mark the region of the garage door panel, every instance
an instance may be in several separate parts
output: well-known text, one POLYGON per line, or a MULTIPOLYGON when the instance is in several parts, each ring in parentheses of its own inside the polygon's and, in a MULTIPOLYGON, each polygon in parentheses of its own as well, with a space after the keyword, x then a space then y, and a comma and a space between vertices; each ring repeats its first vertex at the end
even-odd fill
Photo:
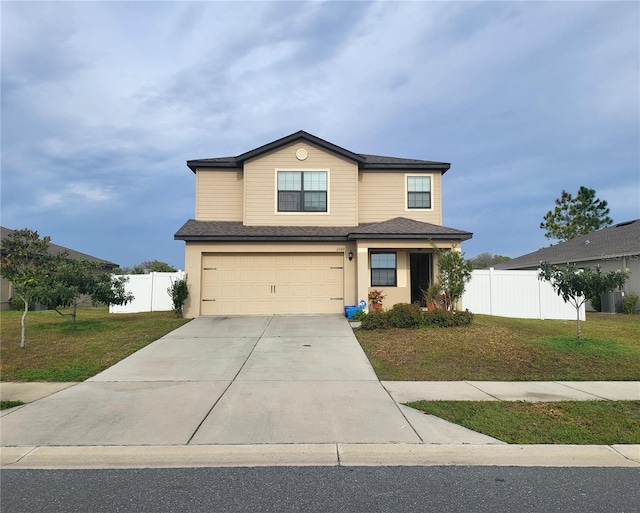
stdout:
POLYGON ((301 313, 335 313, 342 312, 343 302, 343 263, 344 255, 340 253, 324 253, 274 254, 212 254, 203 256, 202 289, 202 314, 301 313))

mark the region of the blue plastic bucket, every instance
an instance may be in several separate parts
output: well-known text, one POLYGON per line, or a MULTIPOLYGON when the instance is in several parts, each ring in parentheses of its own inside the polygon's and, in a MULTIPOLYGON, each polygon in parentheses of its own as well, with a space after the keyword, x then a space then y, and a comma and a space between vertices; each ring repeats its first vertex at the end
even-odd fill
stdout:
POLYGON ((355 313, 360 310, 360 307, 355 305, 346 305, 345 307, 344 305, 345 316, 350 320, 352 320, 355 313))

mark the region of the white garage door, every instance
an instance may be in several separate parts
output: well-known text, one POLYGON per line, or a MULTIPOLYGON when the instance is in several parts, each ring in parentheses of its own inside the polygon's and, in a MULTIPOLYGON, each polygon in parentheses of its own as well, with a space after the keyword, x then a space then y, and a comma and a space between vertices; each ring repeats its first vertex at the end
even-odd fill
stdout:
POLYGON ((341 313, 343 309, 343 253, 314 253, 292 254, 273 253, 233 254, 203 254, 201 315, 265 314, 280 313, 341 313))

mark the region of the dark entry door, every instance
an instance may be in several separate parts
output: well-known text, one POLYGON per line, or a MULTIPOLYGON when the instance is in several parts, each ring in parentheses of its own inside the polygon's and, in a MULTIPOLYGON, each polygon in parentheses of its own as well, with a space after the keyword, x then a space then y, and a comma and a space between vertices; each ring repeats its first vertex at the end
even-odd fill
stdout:
POLYGON ((411 294, 411 302, 414 304, 419 304, 425 307, 424 302, 423 295, 432 282, 432 255, 428 253, 410 253, 410 260, 411 294))

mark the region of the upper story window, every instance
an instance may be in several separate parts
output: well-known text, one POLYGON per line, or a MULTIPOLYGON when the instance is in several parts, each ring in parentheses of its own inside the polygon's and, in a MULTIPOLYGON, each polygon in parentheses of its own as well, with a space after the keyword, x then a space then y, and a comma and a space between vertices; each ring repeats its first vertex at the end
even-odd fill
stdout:
POLYGON ((407 176, 407 207, 410 209, 431 209, 431 176, 407 176))
POLYGON ((278 171, 277 175, 278 189, 278 212, 327 212, 327 171, 278 171))
POLYGON ((397 283, 396 272, 396 253, 372 253, 370 257, 371 279, 371 286, 390 286, 395 287, 397 283))

